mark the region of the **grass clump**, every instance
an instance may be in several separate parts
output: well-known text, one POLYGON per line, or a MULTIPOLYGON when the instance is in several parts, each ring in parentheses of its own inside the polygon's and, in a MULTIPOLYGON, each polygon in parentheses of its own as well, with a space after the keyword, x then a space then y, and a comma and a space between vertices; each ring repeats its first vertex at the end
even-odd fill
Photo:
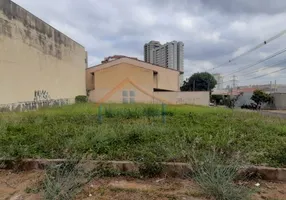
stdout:
POLYGON ((237 177, 240 166, 237 163, 237 161, 231 161, 215 153, 211 153, 209 154, 205 154, 198 162, 198 160, 194 163, 192 163, 194 167, 194 177, 193 177, 196 182, 200 187, 203 193, 207 196, 211 198, 215 198, 217 200, 249 200, 251 196, 252 192, 250 189, 245 186, 234 184, 237 177))
POLYGON ((93 170, 88 170, 83 164, 80 160, 76 161, 72 160, 67 162, 56 165, 49 166, 46 170, 45 177, 43 183, 43 189, 44 199, 49 200, 69 200, 74 198, 81 190, 83 186, 87 183, 94 177, 97 175, 97 172, 93 170))
POLYGON ((140 160, 138 160, 139 168, 139 173, 141 176, 151 178, 161 175, 161 174, 163 170, 163 166, 161 162, 160 163, 158 159, 155 154, 149 153, 140 158, 140 160))

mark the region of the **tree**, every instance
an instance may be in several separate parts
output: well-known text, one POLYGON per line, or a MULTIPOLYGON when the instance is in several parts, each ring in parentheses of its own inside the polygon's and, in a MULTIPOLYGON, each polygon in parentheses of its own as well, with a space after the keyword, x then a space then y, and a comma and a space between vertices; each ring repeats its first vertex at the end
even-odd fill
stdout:
POLYGON ((200 73, 196 73, 194 74, 184 82, 182 88, 181 86, 181 91, 210 91, 214 88, 217 83, 217 82, 214 77, 210 73, 206 72, 202 72, 200 73))
POLYGON ((272 97, 270 94, 268 94, 261 90, 255 90, 253 93, 252 98, 251 96, 251 100, 252 100, 258 105, 262 104, 263 103, 271 103, 273 98, 272 97))

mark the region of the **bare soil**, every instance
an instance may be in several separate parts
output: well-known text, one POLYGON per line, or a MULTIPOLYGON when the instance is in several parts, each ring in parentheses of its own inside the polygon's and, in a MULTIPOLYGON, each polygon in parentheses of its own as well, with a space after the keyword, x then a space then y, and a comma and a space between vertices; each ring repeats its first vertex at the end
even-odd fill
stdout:
MULTIPOLYGON (((146 200, 192 200, 205 200, 207 199, 196 184, 192 180, 169 178, 143 179, 145 180, 124 177, 120 177, 116 178, 109 178, 95 179, 86 185, 76 199, 81 200, 135 200, 139 199, 146 200)), ((35 200, 42 199, 42 192, 37 190, 44 176, 43 171, 39 171, 21 172, 17 173, 6 170, 0 170, 0 200, 35 200)), ((286 200, 286 183, 260 181, 251 181, 246 184, 251 187, 257 189, 257 191, 253 196, 253 200, 286 200), (260 184, 260 186, 255 186, 256 182, 260 184)))

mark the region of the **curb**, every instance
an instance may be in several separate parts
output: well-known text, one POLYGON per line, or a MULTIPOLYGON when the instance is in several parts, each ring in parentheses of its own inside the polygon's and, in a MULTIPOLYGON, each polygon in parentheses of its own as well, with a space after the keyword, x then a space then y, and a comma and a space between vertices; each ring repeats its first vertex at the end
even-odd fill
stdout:
MULTIPOLYGON (((44 170, 48 166, 55 164, 60 164, 68 161, 65 159, 24 159, 19 161, 11 159, 6 159, 4 160, 0 160, 0 169, 5 170, 29 171, 32 170, 44 170)), ((258 177, 263 180, 276 181, 281 181, 286 182, 286 168, 278 168, 259 166, 250 166, 241 168, 238 173, 238 177, 247 177, 249 178, 258 177)), ((99 166, 104 166, 116 170, 120 172, 139 172, 140 164, 129 161, 101 161, 90 160, 82 162, 86 167, 94 169, 99 166)), ((187 175, 192 173, 193 171, 190 165, 186 163, 166 162, 162 162, 162 176, 175 177, 185 178, 187 175)))

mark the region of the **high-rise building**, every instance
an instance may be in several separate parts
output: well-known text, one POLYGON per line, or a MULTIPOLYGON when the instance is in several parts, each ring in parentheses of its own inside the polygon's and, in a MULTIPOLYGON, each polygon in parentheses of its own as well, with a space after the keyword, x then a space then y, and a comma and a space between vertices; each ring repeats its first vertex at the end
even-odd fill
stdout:
POLYGON ((144 45, 144 61, 150 63, 155 64, 152 62, 151 55, 151 51, 156 48, 161 46, 160 42, 156 41, 150 41, 150 42, 144 45))
POLYGON ((184 43, 182 42, 173 41, 171 42, 167 42, 166 44, 162 45, 157 41, 150 41, 150 42, 144 45, 144 58, 145 62, 147 62, 158 65, 160 66, 169 68, 180 71, 183 75, 184 69, 184 43))

